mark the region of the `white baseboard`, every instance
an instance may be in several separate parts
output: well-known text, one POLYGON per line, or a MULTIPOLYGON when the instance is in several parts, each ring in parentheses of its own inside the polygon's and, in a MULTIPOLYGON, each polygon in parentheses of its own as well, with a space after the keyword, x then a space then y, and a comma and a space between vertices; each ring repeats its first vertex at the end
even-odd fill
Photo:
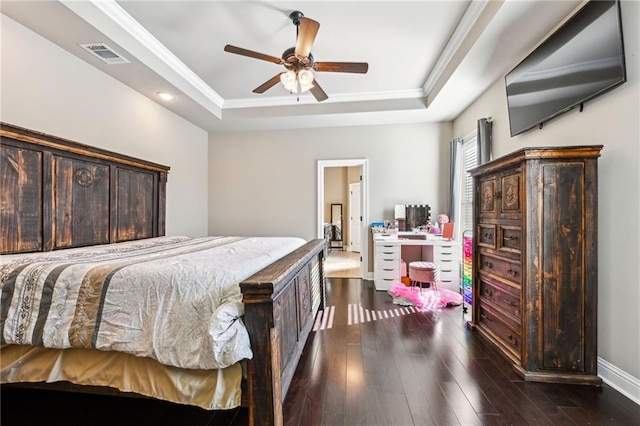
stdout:
POLYGON ((612 364, 599 357, 597 358, 598 374, 604 382, 630 399, 637 404, 640 405, 640 379, 637 378, 629 374, 612 364))

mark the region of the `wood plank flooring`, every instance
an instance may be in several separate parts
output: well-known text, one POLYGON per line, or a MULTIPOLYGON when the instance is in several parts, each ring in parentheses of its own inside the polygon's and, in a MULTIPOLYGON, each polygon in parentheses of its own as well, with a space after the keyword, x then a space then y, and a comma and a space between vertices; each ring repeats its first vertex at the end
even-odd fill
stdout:
MULTIPOLYGON (((385 425, 639 425, 640 407, 607 385, 602 388, 523 382, 513 371, 510 365, 495 351, 465 328, 461 307, 443 309, 437 312, 412 312, 399 310, 386 293, 374 291, 371 281, 333 278, 327 281, 327 307, 332 310, 331 318, 318 323, 318 330, 312 332, 284 403, 285 425, 385 425), (348 304, 356 304, 366 309, 390 313, 381 319, 356 316, 349 325, 348 304)), ((222 425, 243 426, 247 424, 247 409, 214 412, 147 399, 112 397, 10 388, 2 386, 1 421, 2 426, 23 425, 222 425)))

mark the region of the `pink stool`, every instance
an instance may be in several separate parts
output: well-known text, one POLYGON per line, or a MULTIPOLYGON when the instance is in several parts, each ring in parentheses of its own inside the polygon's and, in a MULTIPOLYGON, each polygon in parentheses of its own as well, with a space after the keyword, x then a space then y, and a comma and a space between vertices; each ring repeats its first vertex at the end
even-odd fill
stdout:
POLYGON ((440 270, 438 264, 431 262, 415 261, 409 263, 409 276, 411 283, 411 288, 419 284, 421 292, 423 284, 429 283, 433 290, 437 292, 437 282, 440 281, 440 270))

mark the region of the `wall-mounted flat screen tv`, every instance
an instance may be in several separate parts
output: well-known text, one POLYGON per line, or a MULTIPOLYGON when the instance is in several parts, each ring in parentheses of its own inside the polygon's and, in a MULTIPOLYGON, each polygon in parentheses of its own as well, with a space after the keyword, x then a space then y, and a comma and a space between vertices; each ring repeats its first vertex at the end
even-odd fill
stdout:
POLYGON ((592 0, 587 3, 556 31, 543 42, 505 77, 511 137, 520 134, 576 107, 591 99, 604 93, 625 82, 626 76, 620 9, 618 0, 592 0))

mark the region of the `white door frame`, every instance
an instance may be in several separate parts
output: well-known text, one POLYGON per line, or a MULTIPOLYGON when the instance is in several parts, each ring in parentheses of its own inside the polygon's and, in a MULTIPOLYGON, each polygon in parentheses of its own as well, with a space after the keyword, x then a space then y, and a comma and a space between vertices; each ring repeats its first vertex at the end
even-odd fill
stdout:
POLYGON ((362 185, 361 192, 362 200, 361 211, 363 219, 361 223, 361 255, 362 259, 361 266, 361 277, 365 279, 370 279, 368 271, 368 258, 369 254, 367 226, 369 222, 368 217, 369 204, 368 206, 369 195, 368 192, 369 188, 368 181, 368 159, 340 159, 338 160, 318 160, 317 175, 317 200, 317 238, 324 238, 324 231, 323 227, 324 221, 324 180, 325 168, 330 167, 340 167, 361 166, 362 170, 362 185))
MULTIPOLYGON (((362 209, 362 184, 359 180, 358 182, 353 182, 348 184, 349 190, 348 205, 348 209, 349 215, 348 220, 349 238, 347 246, 348 251, 353 251, 354 241, 356 241, 352 236, 352 226, 355 224, 360 224, 362 221, 362 215, 360 214, 354 217, 353 213, 355 203, 358 207, 358 212, 361 213, 362 209), (358 192, 359 196, 357 200, 352 199, 353 188, 358 188, 358 192)), ((357 246, 358 248, 357 252, 361 253, 361 241, 359 241, 357 246)), ((359 239, 361 240, 361 234, 359 239)))

